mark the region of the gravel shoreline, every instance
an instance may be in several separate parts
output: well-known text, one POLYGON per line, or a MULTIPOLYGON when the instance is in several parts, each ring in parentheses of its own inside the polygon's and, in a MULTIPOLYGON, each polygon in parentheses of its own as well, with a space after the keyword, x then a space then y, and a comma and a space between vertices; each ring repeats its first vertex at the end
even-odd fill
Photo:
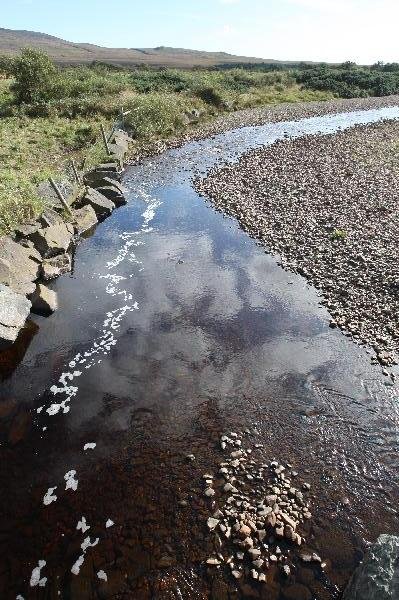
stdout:
POLYGON ((360 110, 367 110, 399 105, 399 95, 392 96, 333 100, 295 103, 285 103, 241 110, 220 115, 213 120, 193 126, 184 133, 166 140, 160 140, 144 144, 137 153, 129 160, 128 164, 136 164, 146 157, 160 154, 166 150, 180 147, 191 141, 199 140, 214 136, 227 131, 249 126, 255 126, 286 121, 298 120, 300 119, 360 110))
MULTIPOLYGON (((320 136, 313 135, 281 141, 265 148, 247 153, 238 162, 210 172, 207 178, 195 181, 197 191, 211 199, 218 209, 237 219, 243 228, 271 251, 280 255, 283 267, 305 276, 323 295, 323 301, 332 316, 331 327, 338 327, 357 342, 371 346, 376 352, 374 359, 385 365, 397 364, 399 345, 399 251, 398 247, 399 123, 394 121, 356 127, 332 135, 320 136)), ((352 107, 370 108, 375 99, 350 103, 352 107)), ((399 100, 392 97, 384 100, 396 105, 399 100)))

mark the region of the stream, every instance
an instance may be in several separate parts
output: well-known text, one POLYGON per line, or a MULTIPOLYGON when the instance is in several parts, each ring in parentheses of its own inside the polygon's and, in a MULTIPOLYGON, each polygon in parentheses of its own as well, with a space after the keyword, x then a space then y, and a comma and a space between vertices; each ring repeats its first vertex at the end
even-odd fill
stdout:
POLYGON ((299 581, 316 600, 338 599, 368 543, 383 533, 398 533, 399 390, 370 359, 370 353, 331 327, 318 293, 300 276, 287 272, 234 222, 217 211, 193 190, 192 179, 227 161, 236 161, 242 153, 283 138, 314 133, 327 134, 359 124, 399 118, 399 106, 242 128, 182 146, 127 168, 123 179, 129 201, 77 244, 72 273, 49 284, 59 297, 59 310, 48 319, 33 316, 12 351, 0 353, 0 595, 1 599, 60 598, 206 599, 285 598, 285 586, 299 581), (256 428, 267 458, 291 463, 312 486, 312 517, 307 538, 326 564, 326 569, 298 565, 290 583, 275 575, 272 596, 253 583, 253 596, 221 569, 211 572, 204 564, 210 552, 206 521, 211 511, 200 478, 222 460, 218 439, 226 431, 256 428))

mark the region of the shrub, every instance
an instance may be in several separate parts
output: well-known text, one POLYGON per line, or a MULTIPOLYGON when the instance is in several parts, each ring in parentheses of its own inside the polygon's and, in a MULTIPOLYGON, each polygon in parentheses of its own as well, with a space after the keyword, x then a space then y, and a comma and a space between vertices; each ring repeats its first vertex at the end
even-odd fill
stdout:
POLYGON ((15 80, 12 89, 18 103, 39 103, 47 101, 51 97, 54 84, 58 71, 51 59, 42 51, 26 48, 21 51, 21 54, 13 60, 13 73, 15 80))
POLYGON ((133 136, 137 139, 150 139, 160 135, 169 135, 183 127, 185 121, 184 117, 185 113, 201 106, 200 103, 191 101, 183 96, 179 96, 175 94, 161 94, 153 93, 151 94, 139 95, 133 98, 126 107, 131 111, 126 117, 125 122, 126 126, 130 129, 133 136))

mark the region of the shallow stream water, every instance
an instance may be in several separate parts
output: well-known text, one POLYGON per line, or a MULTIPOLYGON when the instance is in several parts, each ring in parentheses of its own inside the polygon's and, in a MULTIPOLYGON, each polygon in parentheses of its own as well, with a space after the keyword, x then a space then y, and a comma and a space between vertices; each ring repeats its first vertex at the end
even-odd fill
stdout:
POLYGON ((329 318, 317 294, 301 277, 282 270, 277 261, 194 191, 191 179, 217 164, 236 160, 243 152, 285 137, 316 133, 327 134, 352 125, 399 117, 399 108, 393 107, 239 129, 172 150, 127 169, 124 178, 129 201, 76 247, 73 272, 50 285, 58 292, 60 309, 50 318, 33 317, 12 351, 0 353, 0 598, 86 598, 181 599, 270 597, 255 583, 249 591, 231 582, 227 574, 208 572, 204 565, 209 548, 205 524, 210 502, 203 496, 202 475, 221 461, 218 439, 223 432, 256 427, 267 457, 289 462, 312 484, 312 517, 308 536, 312 546, 327 563, 325 571, 298 567, 289 583, 274 575, 273 598, 284 598, 286 587, 300 581, 317 600, 337 598, 368 543, 384 532, 399 533, 398 503, 398 388, 371 362, 368 352, 328 326, 329 318), (196 458, 192 463, 185 458, 191 452, 196 458))

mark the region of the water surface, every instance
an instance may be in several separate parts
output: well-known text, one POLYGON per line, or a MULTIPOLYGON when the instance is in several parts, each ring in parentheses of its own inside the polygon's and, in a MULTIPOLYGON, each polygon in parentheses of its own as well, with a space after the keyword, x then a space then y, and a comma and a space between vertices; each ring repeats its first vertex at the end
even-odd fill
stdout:
MULTIPOLYGON (((399 118, 399 108, 393 107, 240 129, 170 151, 128 169, 124 178, 129 200, 76 248, 73 272, 51 284, 59 296, 60 310, 50 318, 33 317, 14 350, 0 355, 1 383, 0 550, 0 597, 5 598, 182 598, 220 598, 220 589, 230 589, 230 598, 245 597, 225 575, 208 573, 203 565, 209 550, 204 523, 210 509, 203 495, 201 477, 221 460, 217 441, 223 431, 256 426, 265 448, 265 457, 291 462, 312 484, 313 497, 309 543, 327 562, 326 574, 298 567, 291 581, 306 583, 315 599, 336 598, 367 545, 382 532, 398 532, 398 391, 371 361, 368 352, 328 326, 329 318, 317 294, 302 278, 284 271, 271 256, 193 190, 192 178, 225 161, 237 160, 242 152, 282 138, 310 133, 327 134, 346 127, 387 118, 399 118), (192 464, 184 458, 191 452, 197 457, 192 464), (96 575, 105 571, 107 583, 96 575), (187 499, 187 509, 178 503, 187 499)), ((274 590, 286 586, 276 574, 274 590)))

